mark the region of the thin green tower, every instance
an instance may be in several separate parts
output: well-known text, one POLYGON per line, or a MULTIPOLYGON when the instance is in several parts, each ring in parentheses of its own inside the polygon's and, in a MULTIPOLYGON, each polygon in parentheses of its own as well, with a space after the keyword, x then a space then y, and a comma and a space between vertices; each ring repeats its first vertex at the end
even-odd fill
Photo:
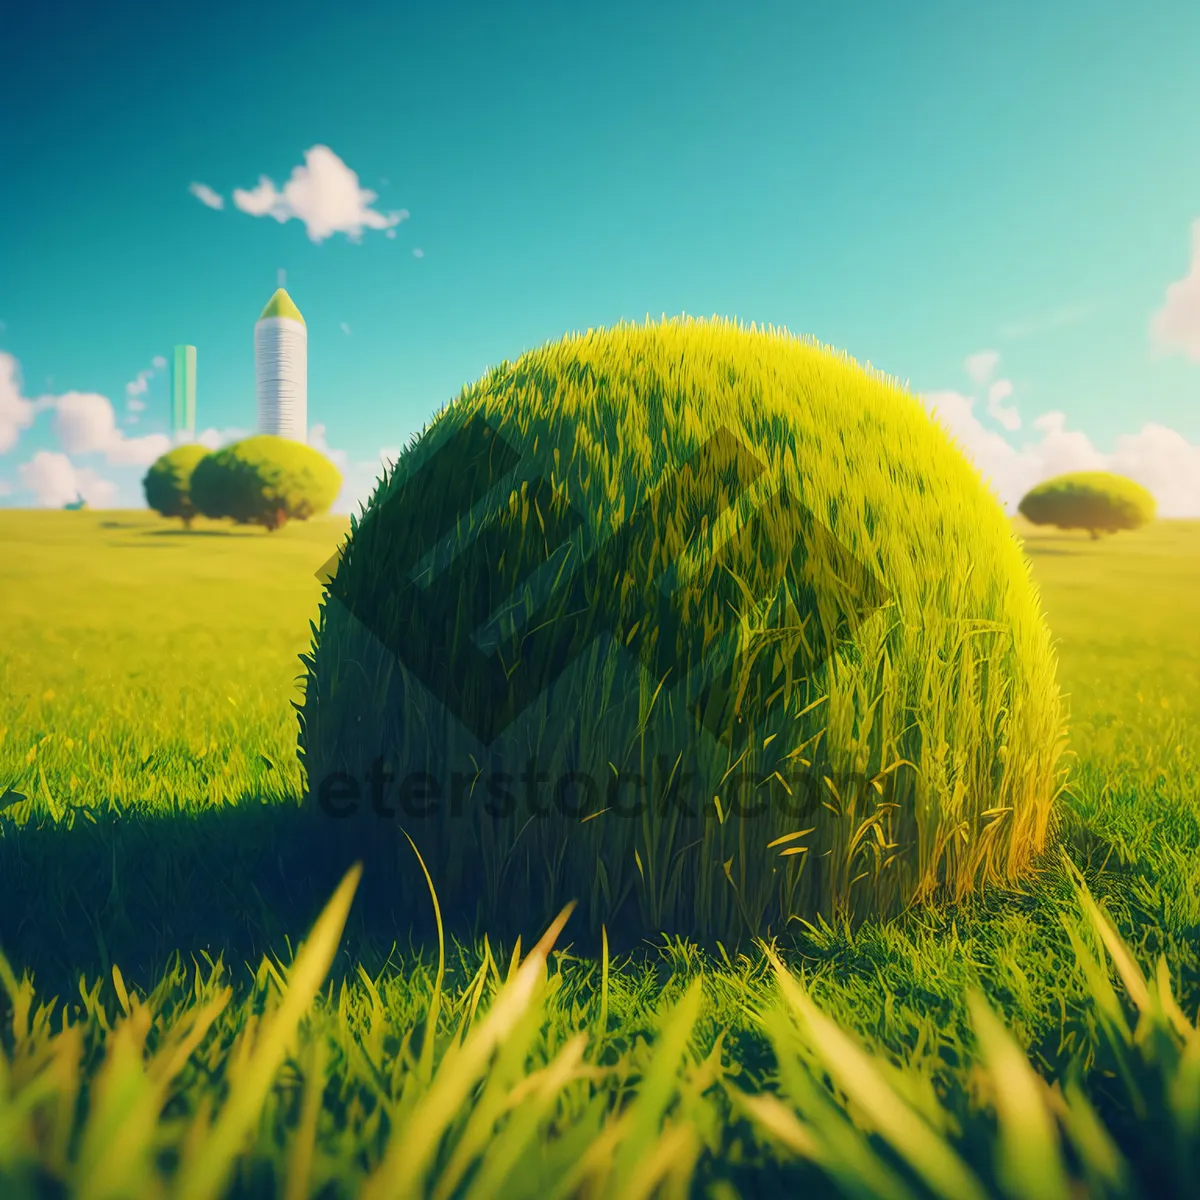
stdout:
POLYGON ((174 349, 171 384, 172 435, 184 434, 195 436, 196 386, 196 347, 191 345, 176 345, 174 349))

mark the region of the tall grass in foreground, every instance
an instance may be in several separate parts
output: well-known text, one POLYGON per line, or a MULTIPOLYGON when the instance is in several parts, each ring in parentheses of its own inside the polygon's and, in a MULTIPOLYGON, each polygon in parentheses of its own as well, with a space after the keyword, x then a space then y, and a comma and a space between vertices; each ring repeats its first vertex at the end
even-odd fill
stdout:
POLYGON ((603 1035, 575 1034, 531 1068, 543 1040, 547 996, 562 984, 562 975, 547 975, 547 958, 571 911, 566 909, 522 961, 518 948, 502 980, 496 962, 487 958, 470 990, 471 1002, 436 1055, 433 1037, 442 1000, 440 971, 423 1028, 409 1031, 384 1077, 381 1028, 351 1045, 338 1035, 332 995, 320 996, 360 877, 356 867, 344 879, 290 968, 263 960, 261 1001, 219 1030, 233 995, 219 971, 171 980, 144 999, 127 991, 118 968, 112 974, 122 1013, 110 1026, 94 992, 82 992, 89 1018, 82 1023, 52 1022, 55 1003, 37 1005, 29 978, 19 980, 0 956, 0 980, 11 1002, 11 1026, 0 1061, 0 1189, 7 1198, 33 1194, 53 1183, 88 1198, 177 1196, 187 1200, 209 1200, 230 1194, 359 1195, 375 1200, 416 1196, 640 1196, 685 1194, 710 1121, 700 1098, 716 1076, 712 1061, 681 1070, 700 1002, 700 980, 665 1018, 655 1045, 602 1067, 603 1035), (379 1079, 378 1105, 372 1113, 331 1112, 330 1053, 363 1057, 379 1079), (614 1115, 611 1100, 625 1092, 633 1098, 614 1115), (331 1007, 326 1022, 313 1024, 317 1011, 331 1007))
POLYGON ((1063 1080, 1048 1081, 1038 1073, 980 993, 973 990, 968 999, 979 1055, 974 1077, 980 1104, 961 1125, 916 1079, 869 1054, 819 1011, 770 946, 763 946, 776 974, 784 1004, 762 1016, 779 1059, 780 1095, 736 1096, 736 1103, 783 1152, 817 1163, 846 1196, 898 1199, 933 1196, 943 1200, 1072 1200, 1076 1197, 1161 1197, 1193 1195, 1200 1176, 1200 1014, 1190 1022, 1173 997, 1169 964, 1160 956, 1154 976, 1148 980, 1079 877, 1078 891, 1084 919, 1065 922, 1092 1000, 1095 1063, 1076 1057, 1063 1080), (1106 951, 1137 1014, 1134 1026, 1110 979, 1106 951), (1086 1070, 1096 1071, 1103 1100, 1099 1106, 1082 1081, 1086 1070), (1117 1118, 1108 1126, 1098 1110, 1114 1099, 1117 1118))
POLYGON ((1084 918, 1066 921, 1092 1001, 1098 1065, 1077 1057, 1064 1079, 1046 1083, 978 993, 969 998, 978 1051, 972 1100, 957 1113, 921 1079, 865 1051, 820 1010, 771 945, 759 944, 774 971, 778 999, 757 1013, 776 1053, 778 1085, 772 1091, 747 1092, 733 1082, 722 1035, 703 1059, 693 1047, 704 979, 694 977, 680 1002, 664 1012, 654 1038, 613 1055, 607 1051, 607 954, 597 1013, 576 1013, 576 1031, 556 1030, 547 1012, 564 975, 546 971, 551 952, 571 912, 565 909, 523 960, 518 946, 504 973, 488 953, 449 1031, 438 1043, 444 949, 424 1021, 413 1022, 399 1045, 387 1046, 380 996, 364 974, 374 1009, 363 1036, 349 1035, 342 996, 323 990, 359 880, 358 866, 345 877, 289 967, 264 959, 253 995, 236 1007, 220 967, 166 979, 145 999, 127 989, 118 968, 111 978, 122 1011, 111 1024, 95 990, 80 989, 87 1017, 72 1023, 0 957, 0 979, 10 1010, 0 1054, 0 1192, 15 1199, 59 1188, 88 1200, 173 1196, 196 1200, 245 1195, 392 1198, 511 1197, 737 1197, 738 1189, 711 1172, 731 1110, 749 1120, 778 1159, 803 1160, 817 1169, 807 1192, 876 1200, 1073 1200, 1078 1197, 1184 1197, 1200 1173, 1200 1030, 1174 1001, 1166 959, 1148 980, 1080 879, 1077 891, 1084 918), (331 1065, 355 1059, 376 1079, 375 1105, 345 1091, 331 1065), (1106 1122, 1089 1080, 1099 1065, 1132 1124, 1106 1122), (1104 953, 1110 957, 1138 1019, 1134 1026, 1110 979, 1104 953))

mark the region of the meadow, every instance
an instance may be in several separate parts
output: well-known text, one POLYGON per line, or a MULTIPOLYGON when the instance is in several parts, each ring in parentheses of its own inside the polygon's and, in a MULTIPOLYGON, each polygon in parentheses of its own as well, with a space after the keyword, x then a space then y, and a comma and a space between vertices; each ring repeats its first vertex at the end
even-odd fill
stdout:
POLYGON ((328 819, 302 804, 295 752, 297 679, 321 591, 316 576, 348 526, 329 517, 267 533, 200 521, 188 532, 147 512, 0 512, 0 882, 0 1193, 6 1196, 527 1196, 773 1195, 1029 1197, 1186 1195, 1200 1168, 1200 521, 1166 521, 1100 541, 1019 525, 1055 639, 1071 714, 1071 768, 1057 847, 1025 886, 858 927, 791 926, 771 945, 702 948, 676 938, 619 949, 574 943, 569 918, 533 947, 446 936, 431 895, 427 912, 395 914, 388 882, 328 853, 328 819))

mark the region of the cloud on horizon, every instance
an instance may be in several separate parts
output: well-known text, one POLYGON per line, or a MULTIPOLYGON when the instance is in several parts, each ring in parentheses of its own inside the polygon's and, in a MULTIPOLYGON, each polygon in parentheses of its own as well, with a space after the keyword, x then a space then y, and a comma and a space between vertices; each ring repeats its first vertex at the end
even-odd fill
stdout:
MULTIPOLYGON (((1156 423, 1147 423, 1136 433, 1119 435, 1110 454, 1099 450, 1084 432, 1069 429, 1064 414, 1052 411, 1038 416, 1019 445, 1009 437, 1022 426, 1010 379, 992 379, 1001 360, 997 351, 981 351, 965 360, 968 375, 987 383, 983 399, 952 390, 930 391, 920 397, 979 468, 1010 513, 1030 486, 1068 470, 1107 469, 1136 480, 1154 493, 1164 517, 1200 517, 1200 447, 1189 443, 1179 432, 1156 423)), ((12 451, 42 411, 52 411, 59 451, 40 450, 16 468, 20 487, 34 494, 39 504, 61 506, 81 492, 94 507, 111 504, 119 485, 72 461, 80 455, 102 455, 109 467, 145 467, 174 444, 165 433, 132 438, 118 427, 112 404, 103 394, 74 392, 30 398, 24 395, 18 359, 0 350, 0 455, 12 451)), ((347 451, 329 446, 323 423, 311 428, 308 443, 328 456, 343 473, 345 483, 333 511, 351 513, 368 500, 385 466, 402 452, 397 444, 382 448, 375 457, 352 458, 347 451)), ((189 439, 215 450, 252 432, 241 428, 208 429, 189 439)), ((144 392, 145 370, 127 385, 127 400, 137 400, 144 392)), ((166 361, 159 355, 152 360, 152 370, 165 369, 166 361)), ((9 487, 10 502, 17 489, 9 487)))
POLYGON ((90 507, 103 509, 111 506, 117 495, 117 485, 91 469, 76 467, 66 454, 42 450, 36 453, 29 461, 18 466, 18 476, 23 487, 34 494, 38 506, 59 508, 82 495, 90 507))
POLYGON ((1026 440, 1018 449, 1003 435, 987 428, 974 412, 976 399, 955 391, 932 391, 919 398, 975 464, 1009 513, 1014 513, 1022 497, 1032 486, 1060 474, 1085 470, 1107 470, 1138 482, 1155 496, 1161 517, 1200 517, 1200 445, 1191 445, 1180 433, 1155 423, 1145 424, 1138 433, 1117 436, 1113 453, 1101 452, 1084 432, 1067 429, 1067 418, 1060 412, 1046 412, 1031 423, 1040 437, 1026 440))
POLYGON ((391 232, 410 215, 405 209, 384 213, 372 208, 379 194, 360 186, 359 176, 327 146, 316 145, 305 151, 305 163, 295 167, 280 191, 269 177, 262 175, 253 189, 235 189, 232 194, 234 205, 241 211, 255 217, 269 216, 282 223, 295 219, 303 222, 311 242, 319 243, 341 232, 352 242, 360 243, 365 229, 391 232))
POLYGON ((252 431, 235 427, 219 430, 213 427, 209 427, 198 434, 188 435, 185 430, 175 434, 172 439, 172 445, 177 446, 187 444, 199 444, 211 451, 215 451, 233 442, 249 436, 252 431))
POLYGON ((55 398, 53 402, 55 412, 54 429, 66 455, 103 454, 108 464, 114 466, 148 466, 170 448, 170 440, 166 434, 154 434, 131 438, 118 428, 113 407, 106 397, 93 393, 69 392, 55 398))
POLYGON ((987 410, 990 416, 1010 433, 1020 428, 1021 419, 1018 409, 1014 406, 1005 407, 1003 401, 1013 394, 1013 385, 1009 379, 998 379, 989 386, 987 410))
POLYGON ((346 451, 328 446, 325 424, 316 424, 309 431, 308 444, 327 456, 343 474, 343 487, 330 512, 342 515, 356 513, 369 501, 384 470, 399 457, 401 450, 396 447, 382 447, 377 458, 351 461, 346 451))
POLYGON ((1190 267, 1184 276, 1167 287, 1163 306, 1151 317, 1150 334, 1155 351, 1161 355, 1180 351, 1191 361, 1200 363, 1200 218, 1192 223, 1192 244, 1190 267))
POLYGON ((10 354, 0 351, 0 454, 6 453, 15 447, 22 431, 32 426, 39 411, 47 405, 24 396, 22 378, 18 361, 10 354))

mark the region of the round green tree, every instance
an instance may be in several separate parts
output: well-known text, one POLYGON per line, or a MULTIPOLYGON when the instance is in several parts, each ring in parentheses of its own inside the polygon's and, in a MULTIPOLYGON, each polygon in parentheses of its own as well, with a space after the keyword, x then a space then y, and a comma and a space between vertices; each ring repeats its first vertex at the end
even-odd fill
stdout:
POLYGON ((362 857, 412 912, 428 904, 424 878, 397 823, 421 850, 446 918, 534 932, 574 899, 591 927, 725 939, 783 929, 791 917, 891 915, 910 904, 1014 881, 1030 870, 1052 834, 1065 734, 1053 651, 1027 561, 999 503, 944 429, 899 385, 830 350, 772 329, 682 319, 587 332, 502 364, 444 408, 383 477, 324 576, 328 585, 308 655, 298 748, 314 810, 329 818, 329 852, 362 857))
POLYGON ((179 446, 167 452, 152 464, 143 480, 143 487, 148 507, 165 517, 181 519, 185 528, 190 528, 197 511, 191 496, 191 481, 196 467, 210 453, 204 446, 192 443, 179 446))
POLYGON ((206 516, 233 519, 236 523, 261 525, 271 532, 291 520, 302 520, 327 512, 341 491, 342 477, 336 466, 322 453, 302 443, 272 435, 256 435, 231 444, 209 455, 197 468, 192 478, 192 499, 198 510, 206 516))
POLYGON ((1153 520, 1156 513, 1156 501, 1146 489, 1129 479, 1108 472, 1079 472, 1057 476, 1038 485, 1029 491, 1020 502, 1019 513, 1036 525, 1048 525, 1067 530, 1087 530, 1095 540, 1105 533, 1137 529, 1153 520))

